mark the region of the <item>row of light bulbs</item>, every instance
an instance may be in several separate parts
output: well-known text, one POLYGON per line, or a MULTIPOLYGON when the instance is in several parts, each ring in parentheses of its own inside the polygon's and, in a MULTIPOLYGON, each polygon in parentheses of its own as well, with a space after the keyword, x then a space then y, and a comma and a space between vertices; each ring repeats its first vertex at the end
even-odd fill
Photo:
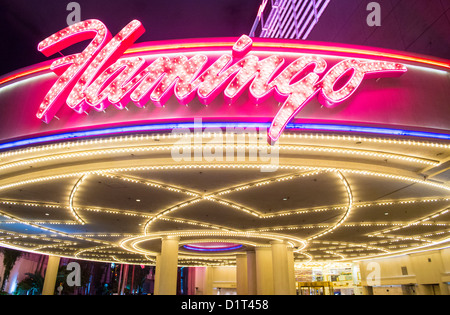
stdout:
MULTIPOLYGON (((254 152, 260 152, 260 150, 267 150, 270 146, 250 145, 232 145, 218 144, 214 145, 163 145, 152 145, 144 147, 132 147, 108 149, 93 149, 86 151, 67 153, 50 154, 44 157, 40 157, 7 163, 0 164, 0 170, 5 170, 21 166, 36 165, 50 161, 66 160, 71 159, 78 159, 83 157, 104 156, 109 156, 119 154, 135 154, 141 152, 157 152, 162 151, 169 152, 196 152, 196 150, 202 150, 202 152, 212 152, 212 149, 217 150, 223 150, 223 152, 230 149, 235 150, 257 150, 254 152)), ((305 152, 330 153, 336 154, 378 158, 385 160, 395 160, 420 164, 428 166, 438 166, 441 162, 433 160, 404 155, 371 151, 354 149, 348 149, 329 147, 308 146, 288 145, 277 145, 276 150, 279 151, 305 152)))
MULTIPOLYGON (((120 143, 126 144, 132 142, 139 142, 169 140, 191 137, 194 138, 196 137, 209 138, 223 135, 235 137, 235 133, 224 132, 224 133, 199 132, 185 133, 173 132, 175 133, 157 134, 143 134, 97 138, 86 140, 79 140, 67 142, 63 142, 47 145, 36 146, 7 151, 0 153, 0 161, 13 156, 57 150, 80 147, 84 146, 101 145, 120 143)), ((340 141, 376 143, 381 144, 392 144, 396 146, 403 145, 407 147, 414 146, 439 148, 446 149, 450 149, 450 145, 445 143, 440 143, 436 142, 385 138, 357 136, 353 135, 343 135, 319 133, 292 133, 286 132, 280 136, 280 140, 287 139, 325 140, 340 141)), ((253 138, 259 136, 258 132, 254 134, 249 133, 249 138, 253 138)))
MULTIPOLYGON (((418 199, 405 199, 386 201, 359 203, 354 203, 354 208, 364 208, 378 206, 396 205, 422 203, 441 202, 446 202, 450 201, 450 198, 426 198, 418 199)), ((110 214, 117 214, 147 218, 151 218, 155 215, 128 210, 104 208, 84 207, 73 207, 77 212, 82 211, 100 212, 110 214)), ((331 206, 333 207, 323 208, 319 207, 315 208, 310 208, 302 210, 296 210, 267 215, 261 215, 261 218, 271 218, 276 216, 280 216, 311 213, 316 212, 338 210, 342 210, 346 208, 346 206, 331 206)), ((54 204, 33 202, 28 202, 8 200, 0 200, 0 204, 7 205, 21 205, 29 207, 34 207, 57 208, 66 209, 69 207, 58 204, 54 204)), ((401 226, 415 224, 424 224, 447 226, 443 223, 427 223, 425 218, 413 223, 400 223, 390 222, 389 224, 383 223, 361 223, 345 224, 345 226, 384 226, 388 225, 401 226)), ((37 224, 55 224, 74 225, 78 223, 70 221, 28 221, 37 224)), ((200 222, 184 219, 164 218, 160 218, 166 220, 176 222, 202 226, 200 222)), ((428 218, 433 219, 439 216, 447 213, 446 209, 434 212, 429 215, 428 218)), ((15 221, 3 221, 4 224, 11 224, 16 223, 15 221)), ((312 228, 316 227, 312 225, 310 226, 303 226, 303 228, 312 228)), ((217 193, 217 195, 222 195, 222 193, 217 193)), ((209 227, 216 228, 208 224, 209 227)), ((236 189, 232 191, 237 191, 240 189, 236 189)), ((230 192, 229 189, 226 193, 230 192)), ((328 226, 327 224, 322 227, 328 226)))

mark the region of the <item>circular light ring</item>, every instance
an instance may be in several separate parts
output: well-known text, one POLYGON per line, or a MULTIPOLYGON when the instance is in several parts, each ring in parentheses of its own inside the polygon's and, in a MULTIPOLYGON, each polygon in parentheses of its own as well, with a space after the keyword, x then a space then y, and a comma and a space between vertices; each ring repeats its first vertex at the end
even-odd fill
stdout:
POLYGON ((195 245, 183 245, 184 248, 188 250, 204 252, 217 252, 232 251, 241 249, 244 245, 237 244, 234 244, 226 246, 211 247, 205 246, 207 247, 203 247, 195 245))
MULTIPOLYGON (((261 233, 239 232, 217 231, 207 231, 201 230, 199 231, 167 232, 158 234, 144 235, 125 239, 120 242, 120 247, 128 251, 135 253, 153 256, 159 254, 155 252, 144 249, 139 245, 142 243, 168 236, 177 237, 203 237, 207 238, 214 237, 225 237, 229 240, 231 239, 236 239, 235 243, 245 243, 245 241, 241 242, 240 239, 253 238, 267 240, 261 243, 262 246, 267 246, 272 241, 278 241, 285 242, 288 246, 297 248, 295 251, 300 251, 304 249, 307 244, 304 240, 290 236, 279 234, 261 233)), ((198 242, 204 242, 201 238, 198 242)))
POLYGON ((234 243, 230 242, 208 241, 204 241, 200 242, 194 242, 186 244, 187 246, 195 248, 199 248, 210 249, 208 248, 215 249, 226 248, 230 247, 234 247, 241 244, 234 243))
MULTIPOLYGON (((217 243, 215 244, 221 243, 228 244, 228 247, 232 247, 233 245, 237 246, 238 245, 242 245, 238 250, 244 247, 247 248, 263 247, 260 243, 253 242, 248 240, 240 239, 231 239, 225 238, 227 239, 209 238, 202 238, 200 242, 198 239, 192 239, 180 240, 179 244, 180 246, 180 253, 179 251, 180 256, 187 257, 186 255, 192 255, 188 257, 200 257, 198 258, 204 257, 203 255, 199 256, 200 252, 196 253, 187 250, 183 245, 194 245, 195 248, 195 244, 210 243, 217 243), (191 256, 196 255, 198 256, 191 256)), ((221 259, 224 259, 224 255, 230 254, 230 252, 226 250, 223 254, 219 251, 215 251, 217 252, 212 253, 215 257, 220 255, 221 259)), ((231 259, 236 259, 233 255, 231 259)), ((269 246, 271 245, 266 245, 269 246)))

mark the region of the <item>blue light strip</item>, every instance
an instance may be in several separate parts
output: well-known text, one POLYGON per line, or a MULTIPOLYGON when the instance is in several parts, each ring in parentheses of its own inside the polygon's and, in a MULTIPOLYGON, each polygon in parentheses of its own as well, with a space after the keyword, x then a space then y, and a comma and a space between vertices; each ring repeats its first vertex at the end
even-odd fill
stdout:
POLYGON ((316 131, 332 131, 345 132, 366 133, 382 135, 416 137, 436 139, 445 140, 450 140, 450 134, 446 134, 427 132, 398 129, 385 128, 373 127, 355 126, 345 125, 323 124, 288 124, 285 129, 313 130, 316 131))
POLYGON ((243 247, 243 245, 239 245, 234 247, 214 248, 202 248, 192 247, 188 245, 184 245, 183 247, 190 250, 199 251, 207 251, 212 252, 225 251, 229 251, 239 249, 243 247))
MULTIPOLYGON (((126 133, 147 132, 182 129, 211 128, 270 128, 271 123, 233 122, 204 122, 200 123, 190 122, 188 123, 148 124, 144 125, 130 126, 71 132, 38 137, 14 141, 0 144, 0 150, 12 149, 20 147, 35 145, 51 142, 110 135, 126 133)), ((341 132, 365 133, 378 135, 401 136, 425 138, 439 140, 450 140, 450 134, 446 134, 398 129, 371 127, 330 124, 314 124, 306 123, 302 124, 293 123, 286 125, 286 130, 317 131, 341 132)))

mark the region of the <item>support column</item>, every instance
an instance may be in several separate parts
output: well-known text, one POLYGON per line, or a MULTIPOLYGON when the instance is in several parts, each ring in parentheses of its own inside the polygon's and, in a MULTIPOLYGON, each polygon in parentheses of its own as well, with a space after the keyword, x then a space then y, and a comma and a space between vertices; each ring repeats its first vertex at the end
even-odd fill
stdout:
POLYGON ((290 292, 290 288, 289 275, 288 264, 287 257, 288 259, 287 247, 286 243, 279 241, 271 242, 272 248, 273 273, 274 291, 274 295, 288 295, 290 292))
POLYGON ((248 251, 247 254, 247 283, 248 295, 256 295, 256 266, 256 256, 255 251, 248 251))
POLYGON ((154 279, 154 289, 153 293, 154 295, 158 295, 159 293, 159 288, 160 272, 161 260, 161 256, 162 255, 158 254, 156 256, 156 261, 154 279))
POLYGON ((288 264, 289 282, 289 294, 292 295, 296 295, 297 293, 296 285, 295 272, 295 265, 293 249, 291 247, 287 249, 287 260, 288 264))
POLYGON ((159 269, 157 265, 157 276, 159 276, 159 280, 157 280, 158 285, 157 289, 155 286, 155 294, 162 295, 176 295, 177 291, 178 261, 178 251, 179 237, 164 237, 162 240, 162 245, 159 269))
POLYGON ((60 257, 56 256, 49 256, 46 270, 45 275, 43 288, 42 295, 54 295, 55 288, 56 284, 57 275, 59 267, 60 261, 60 257))
POLYGON ((257 247, 255 252, 256 252, 256 290, 257 295, 273 295, 274 291, 273 272, 272 251, 270 247, 257 247))
POLYGON ((213 274, 214 270, 213 267, 209 266, 206 266, 204 270, 203 287, 203 295, 212 295, 213 293, 213 274))
POLYGON ((247 260, 247 255, 244 253, 240 253, 236 255, 236 273, 237 291, 237 295, 248 295, 248 291, 247 260))

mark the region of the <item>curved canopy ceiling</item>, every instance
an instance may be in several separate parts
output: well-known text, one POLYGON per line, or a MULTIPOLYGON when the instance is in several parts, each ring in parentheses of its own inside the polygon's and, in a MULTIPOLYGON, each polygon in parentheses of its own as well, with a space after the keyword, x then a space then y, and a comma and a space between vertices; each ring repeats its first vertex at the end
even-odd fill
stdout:
MULTIPOLYGON (((396 253, 436 245, 447 239, 450 229, 449 144, 418 140, 377 138, 359 135, 303 134, 291 132, 284 134, 275 148, 247 138, 243 143, 233 134, 234 141, 223 145, 224 134, 150 134, 79 140, 5 152, 0 155, 2 175, 0 179, 0 242, 4 245, 36 252, 90 260, 139 264, 154 264, 156 254, 161 250, 161 237, 180 236, 179 265, 235 264, 235 253, 251 250, 256 246, 270 246, 272 241, 283 240, 292 248, 297 262, 350 260, 396 253), (187 246, 201 243, 203 247, 235 244, 235 248, 223 251, 199 251, 187 246), (201 138, 203 145, 193 146, 187 144, 201 138)), ((250 138, 256 140, 264 135, 250 138)))

